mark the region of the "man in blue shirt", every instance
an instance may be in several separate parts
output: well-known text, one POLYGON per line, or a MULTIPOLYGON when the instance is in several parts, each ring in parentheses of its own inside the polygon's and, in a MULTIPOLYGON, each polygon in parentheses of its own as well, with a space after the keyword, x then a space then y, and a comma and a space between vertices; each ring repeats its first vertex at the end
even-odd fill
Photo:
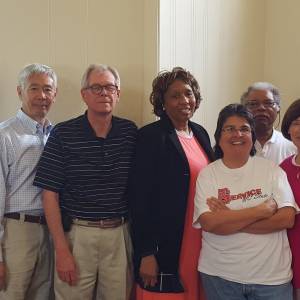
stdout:
POLYGON ((43 211, 41 196, 41 189, 32 185, 35 175, 36 167, 52 126, 46 117, 55 100, 57 89, 57 77, 53 69, 45 65, 39 64, 31 64, 22 69, 19 73, 17 91, 22 104, 16 116, 0 124, 0 239, 1 243, 0 252, 0 299, 13 300, 18 299, 43 300, 49 297, 50 282, 49 237, 43 211))

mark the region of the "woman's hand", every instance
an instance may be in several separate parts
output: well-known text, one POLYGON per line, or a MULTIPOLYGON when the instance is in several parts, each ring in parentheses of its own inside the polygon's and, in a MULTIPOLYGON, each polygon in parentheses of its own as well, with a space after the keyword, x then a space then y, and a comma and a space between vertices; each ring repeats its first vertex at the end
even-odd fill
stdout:
POLYGON ((150 255, 142 258, 140 268, 140 277, 142 278, 145 287, 149 286, 153 286, 157 283, 158 265, 156 259, 154 255, 150 255))
POLYGON ((211 211, 211 212, 215 212, 221 210, 227 210, 229 209, 222 200, 218 199, 214 197, 209 197, 206 202, 208 206, 211 211))

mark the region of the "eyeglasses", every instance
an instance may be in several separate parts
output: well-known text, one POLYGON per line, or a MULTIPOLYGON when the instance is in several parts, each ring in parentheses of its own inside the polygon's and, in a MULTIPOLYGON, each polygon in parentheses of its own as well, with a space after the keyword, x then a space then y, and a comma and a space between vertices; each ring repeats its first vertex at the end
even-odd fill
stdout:
POLYGON ((117 92, 118 88, 116 85, 109 84, 104 86, 97 84, 86 87, 85 89, 90 89, 93 94, 98 95, 102 93, 104 89, 108 94, 115 94, 117 92))
POLYGON ((248 109, 253 110, 258 109, 261 105, 265 108, 273 108, 276 104, 276 102, 272 101, 265 101, 261 102, 255 101, 250 101, 245 104, 248 109))
POLYGON ((251 128, 247 126, 242 126, 241 128, 237 128, 233 126, 228 126, 226 127, 225 127, 221 130, 224 132, 231 135, 236 134, 238 132, 240 132, 241 135, 247 135, 251 133, 251 128))
POLYGON ((51 96, 55 94, 55 89, 53 87, 49 86, 37 86, 33 85, 35 86, 30 86, 28 87, 28 91, 33 94, 37 94, 42 92, 46 95, 51 96))

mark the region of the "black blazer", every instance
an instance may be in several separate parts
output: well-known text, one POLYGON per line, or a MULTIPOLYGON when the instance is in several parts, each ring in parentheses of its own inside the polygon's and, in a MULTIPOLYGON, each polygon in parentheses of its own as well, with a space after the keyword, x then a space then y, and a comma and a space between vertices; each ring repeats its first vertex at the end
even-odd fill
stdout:
MULTIPOLYGON (((135 268, 137 278, 141 258, 148 255, 155 254, 159 267, 159 272, 177 274, 179 258, 184 227, 190 177, 190 173, 188 161, 183 149, 178 138, 174 127, 167 115, 163 115, 160 120, 145 126, 138 131, 137 151, 130 184, 130 208, 132 223, 135 268)), ((188 123, 194 135, 202 147, 210 161, 214 161, 214 155, 210 143, 209 137, 204 128, 193 122, 188 123)))

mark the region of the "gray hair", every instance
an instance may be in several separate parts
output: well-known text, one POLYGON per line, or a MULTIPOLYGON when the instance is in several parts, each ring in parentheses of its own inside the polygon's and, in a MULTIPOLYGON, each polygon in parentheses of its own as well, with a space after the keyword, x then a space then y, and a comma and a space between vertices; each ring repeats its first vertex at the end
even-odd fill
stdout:
POLYGON ((246 92, 242 94, 240 101, 244 105, 246 104, 248 96, 251 91, 259 90, 263 90, 270 91, 273 95, 274 101, 280 106, 281 99, 279 91, 277 87, 270 83, 266 82, 256 82, 249 86, 246 92))
POLYGON ((87 87, 88 87, 88 82, 90 74, 94 71, 101 73, 108 71, 114 76, 115 81, 115 85, 120 89, 120 77, 118 71, 114 68, 110 66, 102 64, 91 64, 86 70, 83 75, 81 82, 81 88, 83 89, 87 87))
POLYGON ((26 65, 20 72, 18 76, 18 86, 20 86, 22 90, 24 90, 28 80, 31 75, 35 74, 44 74, 51 78, 53 81, 53 85, 56 90, 57 86, 57 76, 53 69, 49 66, 37 63, 33 63, 33 64, 26 65))

